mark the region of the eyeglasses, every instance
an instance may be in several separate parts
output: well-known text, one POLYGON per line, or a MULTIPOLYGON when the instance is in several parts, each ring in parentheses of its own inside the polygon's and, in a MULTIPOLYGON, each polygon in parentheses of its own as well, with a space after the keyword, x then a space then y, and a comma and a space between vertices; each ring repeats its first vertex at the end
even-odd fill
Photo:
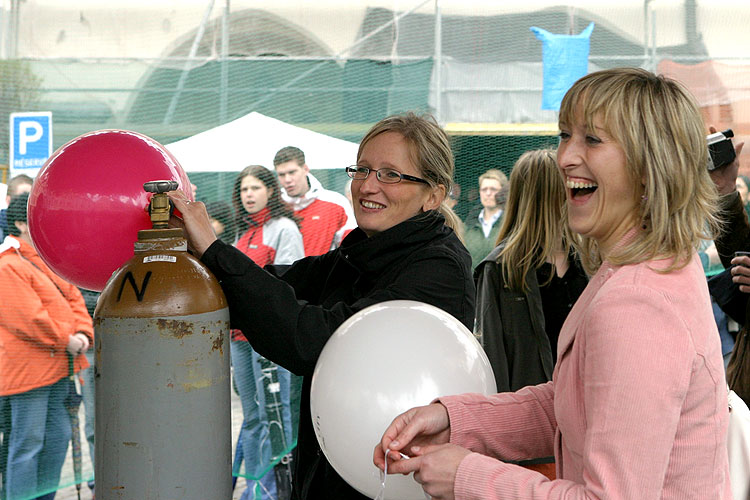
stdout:
POLYGON ((378 180, 383 183, 388 184, 393 184, 401 182, 403 180, 424 183, 429 185, 429 182, 421 178, 401 173, 394 169, 388 168, 383 168, 376 170, 368 167, 357 165, 346 167, 346 172, 349 177, 355 180, 363 180, 367 178, 371 172, 375 173, 378 180))

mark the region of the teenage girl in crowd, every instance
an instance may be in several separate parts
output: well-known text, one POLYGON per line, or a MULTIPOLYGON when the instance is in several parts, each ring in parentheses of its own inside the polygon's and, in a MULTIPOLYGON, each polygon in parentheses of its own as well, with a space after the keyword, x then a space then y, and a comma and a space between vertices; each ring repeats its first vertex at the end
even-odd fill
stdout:
POLYGON ((576 300, 587 284, 587 278, 574 253, 563 219, 565 187, 557 169, 554 150, 545 149, 525 152, 513 166, 503 222, 498 235, 497 246, 480 264, 474 272, 477 283, 477 307, 475 332, 486 351, 495 375, 498 392, 512 391, 551 380, 560 328, 576 300))
MULTIPOLYGON (((287 265, 305 256, 301 234, 293 218, 293 211, 283 203, 275 173, 262 166, 254 165, 242 170, 235 181, 232 200, 236 213, 240 214, 237 223, 239 237, 234 246, 261 267, 270 264, 287 265)), ((272 403, 265 401, 263 375, 260 356, 252 348, 240 330, 233 330, 230 348, 235 381, 243 409, 243 421, 238 440, 238 454, 242 453, 245 463, 245 471, 248 476, 257 477, 270 463, 272 454, 269 425, 283 424, 287 447, 291 444, 290 373, 282 367, 276 367, 276 373, 281 386, 282 412, 282 422, 269 421, 266 414, 266 405, 272 403)), ((260 480, 261 498, 275 499, 277 490, 274 472, 270 470, 260 480)), ((248 486, 241 499, 254 498, 252 493, 256 486, 255 481, 248 481, 248 486)), ((235 459, 235 470, 240 464, 235 459)))

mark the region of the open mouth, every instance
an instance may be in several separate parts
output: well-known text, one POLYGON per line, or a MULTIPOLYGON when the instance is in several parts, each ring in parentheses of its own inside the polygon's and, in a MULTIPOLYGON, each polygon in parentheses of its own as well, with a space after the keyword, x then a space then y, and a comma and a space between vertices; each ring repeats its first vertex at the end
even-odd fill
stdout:
POLYGON ((589 181, 566 179, 566 187, 570 189, 572 198, 576 198, 586 196, 591 194, 599 187, 596 183, 589 181))

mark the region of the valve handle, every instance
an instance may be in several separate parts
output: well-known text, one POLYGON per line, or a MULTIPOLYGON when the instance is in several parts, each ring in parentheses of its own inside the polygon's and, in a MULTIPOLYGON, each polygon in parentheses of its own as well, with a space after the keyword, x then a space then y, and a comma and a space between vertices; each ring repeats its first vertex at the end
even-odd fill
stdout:
POLYGON ((164 193, 178 189, 178 182, 171 180, 158 180, 156 181, 151 181, 144 183, 143 187, 146 192, 157 193, 164 193))

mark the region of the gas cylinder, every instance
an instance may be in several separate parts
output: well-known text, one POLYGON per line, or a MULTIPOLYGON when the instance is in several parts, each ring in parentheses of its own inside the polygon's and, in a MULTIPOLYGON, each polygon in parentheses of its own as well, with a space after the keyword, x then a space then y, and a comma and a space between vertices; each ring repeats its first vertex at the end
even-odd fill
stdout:
POLYGON ((145 184, 144 189, 155 193, 151 200, 150 211, 153 229, 139 231, 133 257, 112 275, 101 294, 94 314, 95 334, 95 471, 96 496, 99 500, 120 499, 145 500, 197 499, 230 499, 232 494, 229 344, 229 313, 226 299, 217 280, 203 264, 187 252, 187 243, 182 230, 168 227, 169 201, 165 193, 177 187, 175 181, 153 181, 145 184))

